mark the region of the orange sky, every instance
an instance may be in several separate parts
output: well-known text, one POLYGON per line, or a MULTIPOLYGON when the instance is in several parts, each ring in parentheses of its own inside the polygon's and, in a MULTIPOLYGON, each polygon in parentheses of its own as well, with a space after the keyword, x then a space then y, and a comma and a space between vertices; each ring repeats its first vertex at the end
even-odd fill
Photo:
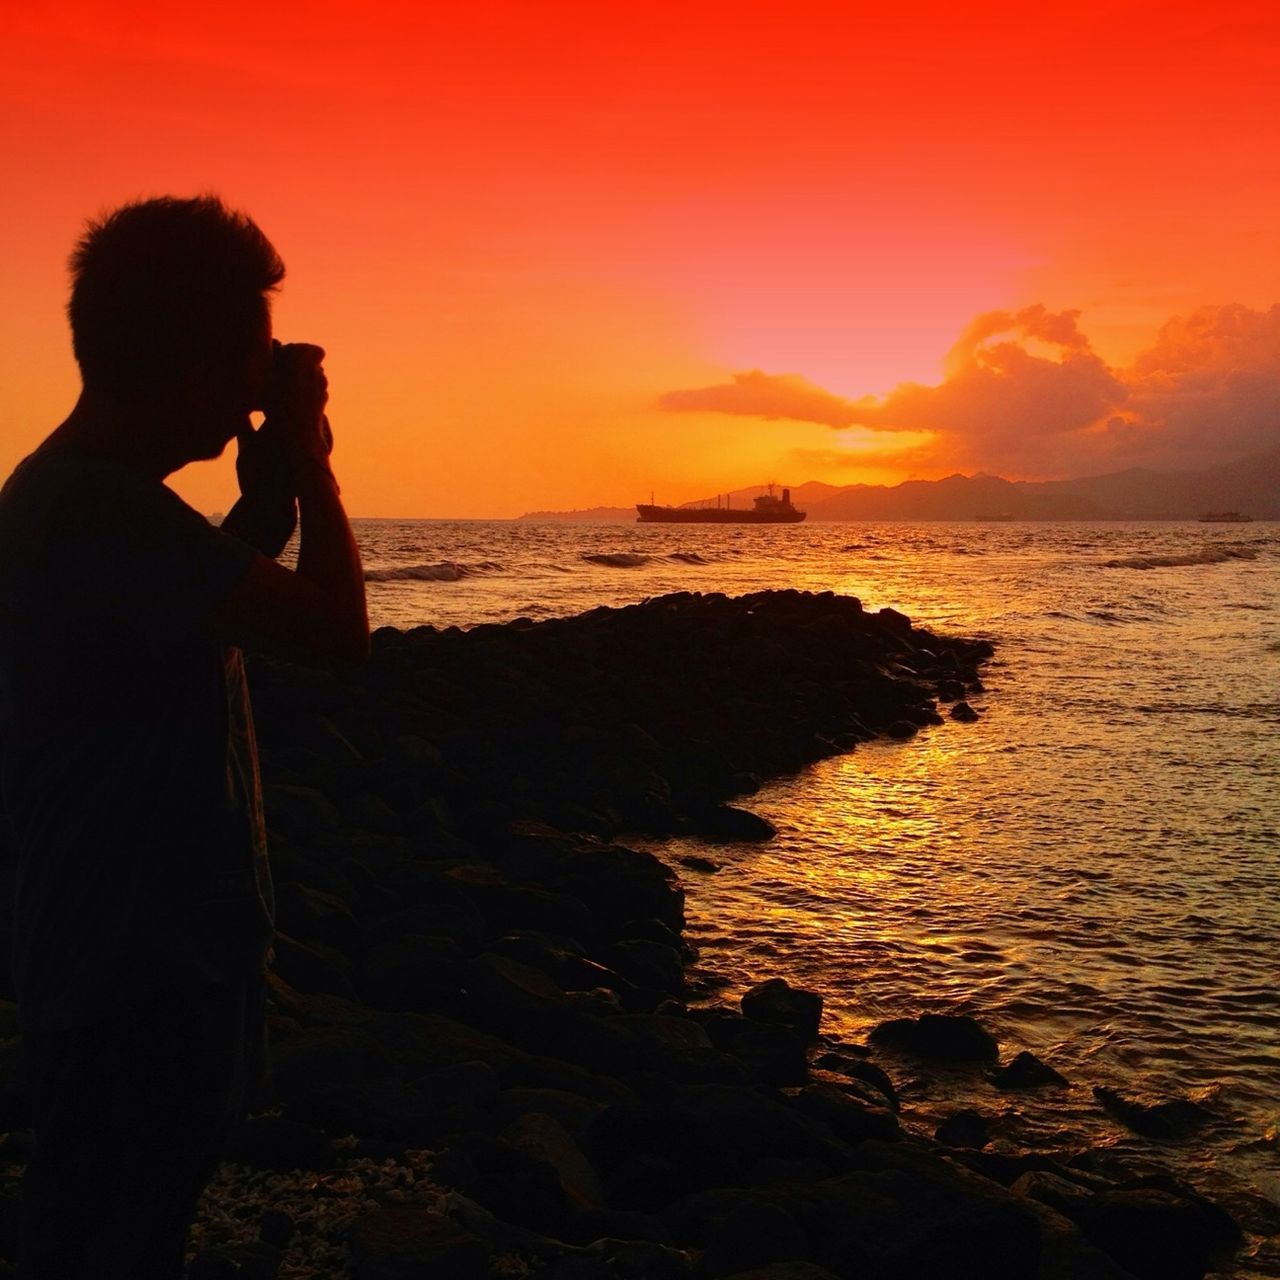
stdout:
MULTIPOLYGON (((822 3, 492 3, 476 9, 231 0, 201 15, 187 1, 122 3, 0 0, 0 136, 6 185, 0 212, 0 470, 4 474, 68 411, 78 386, 63 317, 66 255, 85 216, 136 195, 214 190, 258 219, 290 270, 275 312, 278 335, 326 345, 344 493, 354 514, 456 516, 693 497, 768 480, 889 481, 962 469, 1044 477, 1138 465, 1194 465, 1280 443, 1280 25, 1272 5, 1145 3, 866 6, 822 3)), ((174 485, 202 510, 226 509, 235 493, 229 459, 188 469, 174 485)))

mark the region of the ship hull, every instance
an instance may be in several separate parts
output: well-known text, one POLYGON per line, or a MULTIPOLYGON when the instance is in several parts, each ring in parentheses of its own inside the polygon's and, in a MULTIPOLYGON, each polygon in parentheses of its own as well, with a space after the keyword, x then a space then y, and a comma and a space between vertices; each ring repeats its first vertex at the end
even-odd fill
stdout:
POLYGON ((799 511, 759 513, 748 509, 736 510, 725 508, 676 508, 637 503, 638 522, 709 524, 757 524, 798 523, 806 518, 807 512, 799 511))

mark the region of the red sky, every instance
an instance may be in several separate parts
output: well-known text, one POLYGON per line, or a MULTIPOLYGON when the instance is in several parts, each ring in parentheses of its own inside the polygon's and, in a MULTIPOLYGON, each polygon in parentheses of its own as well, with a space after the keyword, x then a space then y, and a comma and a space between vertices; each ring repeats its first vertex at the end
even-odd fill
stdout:
MULTIPOLYGON (((528 509, 684 499, 767 480, 885 481, 981 469, 1037 478, 1140 465, 1195 466, 1280 443, 1280 18, 1264 4, 939 5, 494 3, 474 9, 231 1, 201 14, 185 3, 0 3, 0 136, 6 179, 0 210, 0 471, 5 473, 69 410, 78 386, 63 319, 66 255, 86 216, 137 195, 215 190, 253 215, 280 248, 290 272, 276 309, 277 333, 326 345, 344 493, 358 515, 509 515, 528 509)), ((202 510, 229 506, 234 487, 227 461, 189 469, 175 485, 202 510)))

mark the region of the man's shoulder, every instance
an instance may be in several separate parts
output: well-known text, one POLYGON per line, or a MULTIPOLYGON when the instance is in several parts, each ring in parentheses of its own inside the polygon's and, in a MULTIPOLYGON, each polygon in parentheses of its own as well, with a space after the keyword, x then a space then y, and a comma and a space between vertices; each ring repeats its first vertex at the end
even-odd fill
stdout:
POLYGON ((17 526, 16 535, 30 538, 46 526, 84 531, 122 521, 132 525, 155 521, 179 525, 200 523, 205 519, 163 483, 115 463, 69 448, 40 448, 19 463, 0 492, 0 525, 17 526))

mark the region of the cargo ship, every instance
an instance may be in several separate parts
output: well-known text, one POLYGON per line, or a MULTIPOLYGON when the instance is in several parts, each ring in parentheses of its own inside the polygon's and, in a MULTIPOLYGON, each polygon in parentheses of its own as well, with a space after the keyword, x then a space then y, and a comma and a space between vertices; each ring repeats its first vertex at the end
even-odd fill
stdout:
POLYGON ((1211 512, 1198 517, 1200 523, 1249 523, 1253 520, 1251 516, 1234 511, 1227 512, 1211 512))
POLYGON ((717 497, 717 506, 676 507, 648 504, 637 504, 638 522, 687 523, 798 523, 806 518, 807 513, 796 509, 792 503, 789 488, 783 488, 781 498, 775 496, 771 484, 768 493, 755 498, 751 508, 732 508, 726 495, 725 505, 721 506, 717 497))

